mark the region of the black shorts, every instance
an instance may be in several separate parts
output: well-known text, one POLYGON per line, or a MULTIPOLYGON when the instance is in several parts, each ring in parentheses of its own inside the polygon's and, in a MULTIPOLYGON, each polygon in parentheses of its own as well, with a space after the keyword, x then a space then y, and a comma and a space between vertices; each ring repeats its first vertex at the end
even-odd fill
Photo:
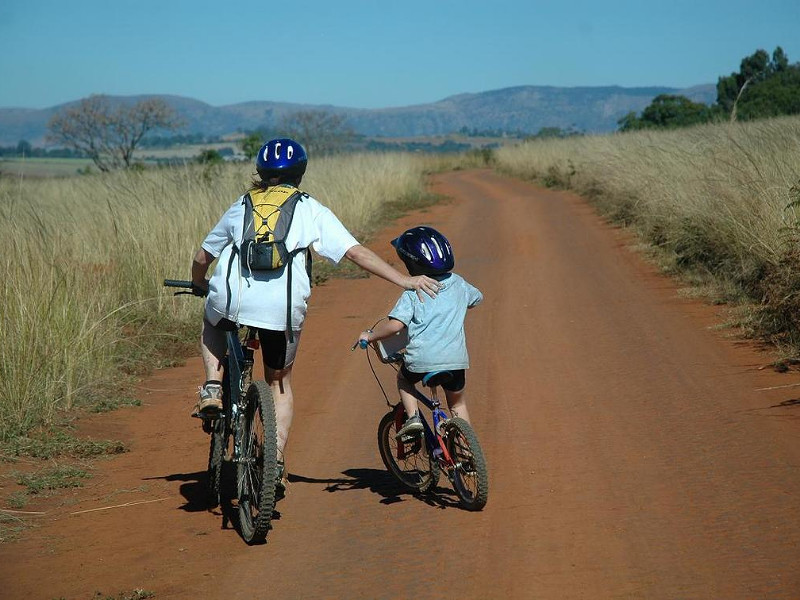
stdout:
MULTIPOLYGON (((263 329, 257 329, 261 347, 262 359, 266 367, 275 370, 280 370, 292 365, 295 359, 300 336, 300 331, 293 332, 294 341, 290 342, 288 338, 288 332, 263 329)), ((227 319, 221 319, 215 327, 227 331, 237 331, 237 324, 227 319)))
MULTIPOLYGON (((464 389, 465 385, 465 369, 459 370, 448 370, 453 374, 453 378, 448 382, 440 386, 447 391, 458 392, 464 389)), ((401 366, 400 374, 408 381, 414 385, 415 384, 422 380, 428 373, 416 373, 408 371, 405 366, 401 366)))

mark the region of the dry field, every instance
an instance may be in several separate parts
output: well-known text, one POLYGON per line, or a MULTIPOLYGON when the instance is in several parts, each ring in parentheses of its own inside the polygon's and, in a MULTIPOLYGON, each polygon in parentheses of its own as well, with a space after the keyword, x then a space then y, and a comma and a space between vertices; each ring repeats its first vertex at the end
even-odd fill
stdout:
MULTIPOLYGON (((76 406, 108 406, 110 397, 125 401, 126 389, 119 375, 134 374, 155 363, 152 357, 175 343, 177 332, 197 329, 199 303, 177 302, 159 286, 165 277, 188 278, 191 258, 206 233, 226 209, 246 187, 254 172, 250 164, 226 164, 208 169, 199 165, 58 179, 0 178, 0 266, 6 279, 0 291, 2 344, 0 348, 0 409, 4 415, 0 431, 0 442, 49 426, 76 406)), ((399 203, 414 206, 426 201, 424 160, 407 155, 362 155, 313 161, 303 187, 330 207, 357 236, 368 236, 380 222, 382 214, 399 203)))

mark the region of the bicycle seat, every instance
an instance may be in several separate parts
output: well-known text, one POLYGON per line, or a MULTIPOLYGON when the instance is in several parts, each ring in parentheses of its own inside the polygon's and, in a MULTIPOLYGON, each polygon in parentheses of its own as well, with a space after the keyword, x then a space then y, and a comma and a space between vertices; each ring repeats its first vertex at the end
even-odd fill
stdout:
POLYGON ((453 373, 450 371, 445 370, 441 371, 434 371, 425 375, 422 380, 423 385, 432 388, 447 383, 453 379, 453 373))

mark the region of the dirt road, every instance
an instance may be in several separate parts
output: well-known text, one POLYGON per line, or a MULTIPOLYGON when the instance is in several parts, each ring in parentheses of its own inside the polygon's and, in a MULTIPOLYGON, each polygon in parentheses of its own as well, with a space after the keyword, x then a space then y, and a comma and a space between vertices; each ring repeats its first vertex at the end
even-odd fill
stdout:
POLYGON ((358 332, 386 313, 398 291, 379 279, 334 281, 315 290, 295 374, 297 413, 287 460, 292 483, 267 544, 249 548, 202 503, 207 440, 187 415, 201 371, 199 362, 159 373, 142 388, 143 408, 123 410, 92 421, 92 428, 128 442, 132 452, 104 463, 86 488, 31 508, 48 512, 21 541, 0 546, 0 597, 89 599, 98 590, 110 595, 140 587, 154 592, 157 598, 462 598, 800 598, 800 476, 800 387, 792 387, 800 378, 759 368, 770 358, 714 329, 716 310, 680 296, 676 288, 627 248, 628 237, 601 222, 581 199, 476 171, 439 176, 435 187, 454 201, 405 218, 372 245, 388 258, 390 236, 413 224, 429 223, 445 232, 456 249, 457 271, 483 290, 487 300, 468 316, 470 410, 490 466, 491 494, 483 513, 469 513, 456 508, 446 486, 436 501, 404 494, 384 471, 375 443, 376 426, 386 407, 362 354, 348 351, 358 332))

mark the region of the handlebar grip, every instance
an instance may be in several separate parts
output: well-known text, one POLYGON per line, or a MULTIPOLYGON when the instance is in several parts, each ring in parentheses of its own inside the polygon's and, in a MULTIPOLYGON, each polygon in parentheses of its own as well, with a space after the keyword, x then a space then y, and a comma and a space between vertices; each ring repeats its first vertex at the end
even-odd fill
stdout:
POLYGON ((179 280, 165 279, 163 283, 164 287, 172 287, 192 289, 192 282, 187 280, 179 280))

